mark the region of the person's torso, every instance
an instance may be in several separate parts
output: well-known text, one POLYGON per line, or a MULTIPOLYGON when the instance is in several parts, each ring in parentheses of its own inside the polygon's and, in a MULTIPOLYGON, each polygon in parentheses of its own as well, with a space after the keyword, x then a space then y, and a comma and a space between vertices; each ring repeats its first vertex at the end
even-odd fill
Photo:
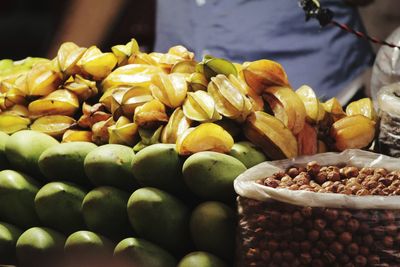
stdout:
MULTIPOLYGON (((282 64, 287 72, 292 86, 296 88, 303 84, 309 84, 318 92, 319 96, 331 97, 335 95, 367 65, 371 62, 372 53, 368 43, 331 26, 321 29, 317 21, 313 20, 306 23, 304 13, 296 0, 159 0, 157 8, 157 23, 156 50, 164 52, 173 45, 182 44, 194 52, 199 59, 205 54, 211 54, 215 56, 227 58, 236 62, 251 61, 264 58, 275 60, 282 64)), ((335 12, 335 19, 348 24, 357 29, 362 28, 357 10, 347 6, 340 0, 327 0, 320 3, 335 12)))

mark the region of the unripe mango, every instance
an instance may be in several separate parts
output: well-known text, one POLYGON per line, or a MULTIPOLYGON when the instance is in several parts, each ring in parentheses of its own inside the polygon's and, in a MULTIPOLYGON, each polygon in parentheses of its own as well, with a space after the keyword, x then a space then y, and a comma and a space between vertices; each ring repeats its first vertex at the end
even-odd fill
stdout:
POLYGON ((16 263, 16 259, 15 246, 19 237, 22 233, 22 231, 16 227, 10 224, 2 222, 0 222, 0 265, 5 264, 15 265, 16 263))
POLYGON ((154 244, 145 240, 136 238, 128 238, 121 241, 116 247, 113 255, 126 261, 131 265, 128 266, 159 267, 176 267, 176 261, 168 252, 154 244))
POLYGON ((69 143, 64 143, 58 144, 47 149, 42 153, 39 159, 39 166, 42 173, 50 180, 58 180, 72 182, 81 185, 86 186, 90 185, 90 183, 84 172, 84 160, 87 154, 98 146, 89 142, 71 142, 69 143))
POLYGON ((181 194, 186 190, 181 171, 183 163, 176 150, 175 149, 175 144, 155 144, 144 148, 136 154, 132 161, 132 170, 134 175, 140 184, 144 186, 153 187, 172 193, 179 193, 181 194))
POLYGON ((53 263, 49 266, 56 266, 53 264, 57 263, 63 250, 64 245, 65 241, 65 237, 60 233, 51 229, 42 227, 34 227, 25 231, 19 238, 16 245, 16 251, 18 263, 18 266, 44 266, 45 262, 46 264, 53 263))
POLYGON ((84 254, 89 253, 93 253, 108 254, 112 255, 113 245, 111 241, 105 237, 90 231, 78 231, 71 234, 66 240, 64 247, 64 252, 70 256, 84 254))
POLYGON ((197 251, 191 253, 187 255, 179 262, 177 267, 227 267, 227 266, 222 260, 215 256, 209 253, 201 251, 197 251))
POLYGON ((192 192, 204 199, 209 200, 214 200, 233 201, 235 194, 233 186, 233 182, 236 177, 246 170, 245 165, 235 158, 221 153, 208 151, 197 153, 189 157, 184 163, 182 170, 185 182, 192 192))
POLYGON ((89 229, 110 238, 119 240, 132 234, 132 230, 128 219, 127 210, 127 205, 129 197, 129 194, 119 189, 107 186, 96 188, 89 192, 85 197, 82 204, 82 212, 84 220, 89 229))
POLYGON ((86 193, 84 190, 73 184, 64 182, 51 182, 42 187, 38 192, 35 198, 35 209, 41 221, 46 225, 65 233, 69 234, 78 230, 85 229, 85 226, 81 212, 81 205, 86 193))
POLYGON ((39 189, 40 185, 32 178, 27 175, 11 170, 4 170, 0 172, 0 219, 24 229, 36 225, 38 225, 39 221, 38 217, 35 211, 34 201, 35 196, 39 189))
POLYGON ((134 157, 133 149, 127 146, 116 144, 108 144, 99 147, 91 151, 85 158, 84 165, 85 173, 93 184, 97 186, 113 186, 123 190, 130 191, 130 192, 138 187, 137 182, 131 171, 131 162, 134 157))
POLYGON ((189 212, 186 206, 173 196, 163 191, 153 188, 147 187, 136 190, 129 199, 128 204, 128 214, 130 222, 137 234, 145 239, 161 246, 174 253, 179 253, 184 251, 188 246, 188 234, 189 212))
POLYGON ((236 219, 235 212, 228 206, 219 202, 205 202, 196 207, 192 213, 190 223, 191 236, 197 249, 212 253, 217 256, 227 260, 231 260, 234 254, 236 219))
POLYGON ((48 135, 43 133, 30 130, 22 130, 11 135, 6 144, 5 150, 7 157, 8 161, 10 162, 11 166, 26 173, 38 178, 42 176, 39 168, 38 163, 39 158, 43 151, 52 146, 59 144, 57 140, 52 137, 48 135))
POLYGON ((251 142, 243 141, 244 142, 239 142, 234 144, 230 152, 229 153, 230 156, 234 157, 240 161, 248 168, 250 168, 258 164, 267 160, 266 156, 264 155, 260 149, 259 149, 253 144, 251 142))

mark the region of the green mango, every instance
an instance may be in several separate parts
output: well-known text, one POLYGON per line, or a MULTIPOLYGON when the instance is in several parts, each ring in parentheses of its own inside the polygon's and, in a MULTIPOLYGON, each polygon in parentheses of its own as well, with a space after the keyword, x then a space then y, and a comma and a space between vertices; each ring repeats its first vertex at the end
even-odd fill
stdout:
POLYGON ((136 190, 130 197, 128 203, 128 214, 130 222, 136 233, 143 238, 163 247, 174 253, 179 253, 183 252, 188 248, 189 238, 188 239, 189 212, 186 206, 173 196, 163 191, 153 188, 148 187, 136 190))
POLYGON ((9 164, 5 151, 5 146, 7 142, 10 137, 9 135, 3 132, 0 132, 0 170, 3 170, 8 169, 10 164, 9 164))
POLYGON ((197 251, 191 253, 187 255, 178 263, 177 267, 227 267, 227 266, 222 260, 215 256, 209 253, 201 251, 197 251))
POLYGON ((86 142, 71 142, 67 143, 62 143, 51 147, 45 150, 40 156, 38 163, 39 163, 39 167, 44 176, 50 180, 59 180, 71 182, 81 185, 86 186, 90 185, 90 183, 84 172, 84 160, 88 153, 98 147, 94 143, 86 142))
POLYGON ((128 266, 159 267, 176 267, 176 260, 166 251, 158 246, 147 241, 142 239, 134 238, 126 238, 116 245, 114 252, 114 256, 121 259, 126 260, 130 265, 128 266))
POLYGON ((99 147, 89 152, 84 161, 84 167, 86 175, 95 186, 113 186, 130 192, 138 187, 138 184, 131 171, 131 162, 134 157, 133 149, 127 146, 115 144, 108 144, 99 147))
POLYGON ((16 263, 16 256, 15 247, 18 239, 22 233, 22 231, 16 227, 7 223, 1 222, 0 223, 0 265, 15 265, 16 263))
POLYGON ((127 213, 127 205, 129 197, 129 194, 119 189, 107 186, 96 188, 89 192, 85 197, 82 204, 82 212, 85 223, 90 230, 94 231, 113 239, 119 239, 119 240, 128 236, 133 232, 130 225, 127 213))
POLYGON ((51 182, 41 188, 36 195, 35 200, 35 209, 42 223, 55 229, 67 234, 86 228, 83 219, 81 212, 81 205, 86 193, 83 189, 73 184, 64 182, 51 182))
POLYGON ((239 142, 234 144, 230 152, 229 151, 229 155, 234 157, 240 161, 248 168, 250 168, 254 166, 267 160, 267 158, 260 149, 259 149, 253 144, 251 142, 243 141, 244 142, 239 142))
POLYGON ((184 163, 182 170, 185 182, 192 192, 204 199, 209 200, 220 200, 232 202, 236 194, 234 193, 233 182, 235 178, 246 170, 246 166, 235 158, 221 153, 206 151, 205 152, 201 152, 191 155, 184 163))
POLYGON ((218 202, 206 202, 201 204, 193 210, 190 221, 190 232, 196 248, 200 250, 210 252, 217 256, 227 260, 232 260, 234 253, 236 220, 235 211, 225 204, 218 202))
MULTIPOLYGON (((65 236, 58 232, 48 228, 40 227, 34 227, 27 230, 21 235, 17 241, 16 246, 16 251, 18 266, 44 266, 44 263, 57 263, 57 262, 62 254, 65 241, 65 236)), ((48 266, 55 266, 54 264, 48 266)))
POLYGON ((132 172, 141 185, 149 187, 155 187, 168 192, 175 194, 183 193, 187 190, 182 177, 182 167, 183 163, 175 148, 175 144, 155 144, 146 147, 136 154, 132 161, 132 172))
POLYGON ((96 233, 90 231, 86 231, 82 230, 83 231, 78 231, 71 234, 66 240, 64 247, 64 251, 66 255, 71 256, 82 254, 91 253, 99 253, 103 255, 106 254, 112 255, 114 246, 112 242, 107 238, 96 233))
POLYGON ((20 170, 29 174, 36 178, 42 177, 39 167, 38 162, 40 155, 48 148, 55 145, 60 144, 57 140, 52 137, 48 135, 43 133, 30 130, 23 130, 15 133, 11 135, 6 144, 5 149, 6 154, 7 158, 10 163, 15 169, 20 170))
POLYGON ((39 183, 27 175, 11 170, 0 171, 0 219, 24 229, 38 224, 39 220, 34 208, 34 198, 40 187, 39 183))

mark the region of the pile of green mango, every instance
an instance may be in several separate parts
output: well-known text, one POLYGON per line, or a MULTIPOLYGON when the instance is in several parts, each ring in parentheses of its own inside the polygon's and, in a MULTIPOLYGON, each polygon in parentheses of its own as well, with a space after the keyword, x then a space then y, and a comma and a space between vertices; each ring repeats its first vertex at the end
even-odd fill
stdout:
POLYGON ((114 144, 99 146, 86 142, 61 143, 46 134, 29 130, 23 130, 10 135, 0 132, 0 265, 15 264, 19 266, 54 266, 55 261, 79 261, 80 266, 84 266, 85 261, 98 260, 98 266, 109 266, 121 261, 123 266, 158 267, 224 267, 233 266, 234 258, 236 215, 234 210, 235 196, 232 181, 246 169, 265 160, 264 155, 248 142, 236 143, 229 155, 213 152, 200 152, 187 157, 178 156, 174 145, 166 144, 150 145, 135 153, 132 147, 114 144))

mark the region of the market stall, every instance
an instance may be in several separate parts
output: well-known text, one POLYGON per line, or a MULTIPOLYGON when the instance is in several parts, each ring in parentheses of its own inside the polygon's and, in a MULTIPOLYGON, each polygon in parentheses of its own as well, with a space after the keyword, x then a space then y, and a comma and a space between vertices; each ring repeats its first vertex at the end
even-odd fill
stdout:
POLYGON ((400 185, 399 134, 400 88, 398 84, 389 84, 377 93, 376 101, 364 98, 351 102, 344 108, 336 98, 321 101, 309 85, 292 88, 284 68, 277 62, 266 59, 239 63, 208 55, 198 62, 192 53, 182 46, 171 47, 167 53, 143 53, 135 39, 125 44, 113 46, 110 52, 103 52, 95 46, 81 47, 72 42, 63 43, 54 59, 28 58, 20 61, 0 60, 0 265, 36 266, 69 266, 76 264, 100 266, 181 267, 334 266, 400 266, 399 207, 400 185))

